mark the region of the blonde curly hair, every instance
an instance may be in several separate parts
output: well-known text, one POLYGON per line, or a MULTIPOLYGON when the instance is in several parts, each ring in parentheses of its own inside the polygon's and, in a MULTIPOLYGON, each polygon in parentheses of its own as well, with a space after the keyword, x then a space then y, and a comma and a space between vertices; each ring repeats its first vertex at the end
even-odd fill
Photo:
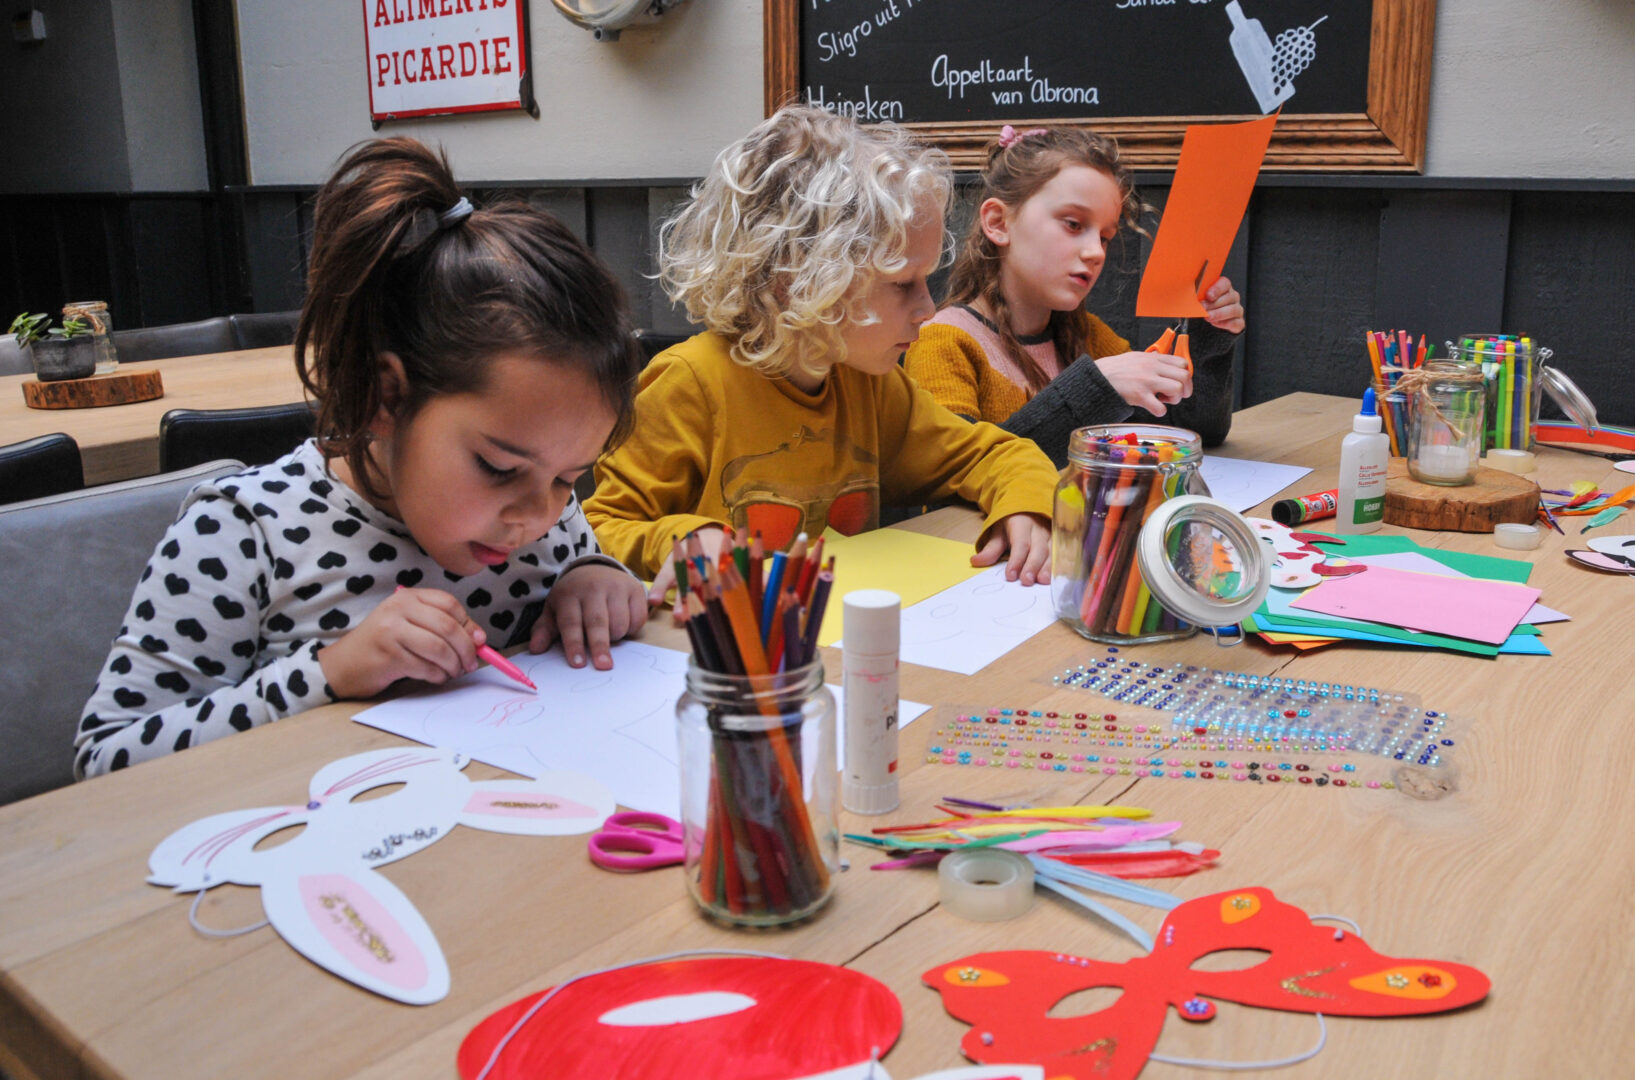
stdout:
POLYGON ((889 125, 866 129, 854 121, 811 106, 784 107, 718 155, 707 176, 693 188, 689 203, 661 226, 659 238, 660 281, 668 294, 693 320, 729 339, 732 359, 773 378, 797 369, 816 374, 845 357, 842 334, 848 323, 868 326, 878 318, 861 303, 874 277, 904 268, 909 230, 933 213, 941 222, 953 188, 946 154, 917 142, 906 130, 889 125))

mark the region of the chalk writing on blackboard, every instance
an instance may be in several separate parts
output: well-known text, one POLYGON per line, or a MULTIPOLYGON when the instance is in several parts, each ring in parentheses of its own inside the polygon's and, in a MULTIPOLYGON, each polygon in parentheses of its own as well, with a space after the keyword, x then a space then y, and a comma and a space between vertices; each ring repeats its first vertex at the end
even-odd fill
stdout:
POLYGON ((986 120, 1002 122, 1038 117, 1110 118, 1149 115, 1194 116, 1266 113, 1274 109, 1331 114, 1362 111, 1366 97, 1371 6, 1368 0, 1328 0, 1315 10, 1311 0, 994 0, 801 0, 801 91, 806 100, 865 121, 936 122, 986 120), (1296 76, 1304 76, 1295 102, 1296 76), (1325 43, 1319 61, 1319 30, 1325 43))
POLYGON ((1238 0, 1230 0, 1225 9, 1232 22, 1229 40, 1234 55, 1263 113, 1269 113, 1295 94, 1294 79, 1316 59, 1316 42, 1315 27, 1326 19, 1326 14, 1308 26, 1289 29, 1280 32, 1274 45, 1259 20, 1246 18, 1238 0))

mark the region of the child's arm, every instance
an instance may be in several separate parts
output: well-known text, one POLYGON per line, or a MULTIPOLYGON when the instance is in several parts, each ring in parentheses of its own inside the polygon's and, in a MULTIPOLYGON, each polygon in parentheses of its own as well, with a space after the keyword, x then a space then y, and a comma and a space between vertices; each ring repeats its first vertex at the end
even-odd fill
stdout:
MULTIPOLYGON (((1051 519, 1056 473, 1046 456, 1029 440, 1017 438, 988 423, 970 423, 938 404, 900 369, 878 379, 882 498, 887 505, 911 505, 956 496, 980 506, 986 515, 977 547, 985 547, 997 525, 1014 515, 1032 515, 1045 524, 1051 519)), ((1009 539, 1009 525, 1000 530, 1009 539)))
POLYGON ((669 559, 673 542, 693 530, 723 523, 696 513, 709 464, 708 455, 716 412, 687 364, 661 354, 644 373, 643 386, 636 400, 636 416, 632 437, 596 464, 596 492, 585 506, 585 514, 604 550, 647 580, 653 578, 669 559))
POLYGON ((194 499, 163 538, 143 575, 76 731, 75 777, 95 775, 179 750, 334 700, 316 655, 322 642, 299 643, 285 654, 262 664, 261 620, 269 583, 286 568, 268 558, 258 519, 248 510, 216 495, 194 499))
POLYGON ((1058 469, 1065 466, 1072 431, 1084 426, 1119 423, 1127 419, 1134 411, 1095 360, 1086 355, 1071 364, 1037 394, 998 425, 1001 429, 1036 442, 1058 469))

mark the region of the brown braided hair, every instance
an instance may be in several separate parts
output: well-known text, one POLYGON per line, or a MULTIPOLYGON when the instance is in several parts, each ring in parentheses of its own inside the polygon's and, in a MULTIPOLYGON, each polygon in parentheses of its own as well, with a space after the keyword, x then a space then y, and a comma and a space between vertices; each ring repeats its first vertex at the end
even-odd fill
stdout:
MULTIPOLYGON (((1051 128, 1018 137, 1007 147, 995 142, 989 149, 976 208, 992 197, 1011 209, 1019 208, 1068 165, 1085 165, 1105 173, 1115 182, 1121 197, 1120 226, 1140 231, 1139 217, 1145 208, 1136 194, 1132 175, 1121 161, 1116 140, 1079 129, 1051 128)), ((1009 307, 1000 288, 1001 250, 983 233, 979 210, 961 243, 951 271, 946 304, 968 304, 979 300, 993 316, 997 332, 1007 355, 1024 374, 1034 394, 1050 381, 1018 338, 1011 324, 1009 307)), ((1052 311, 1046 328, 1058 357, 1067 363, 1084 351, 1089 323, 1083 310, 1069 312, 1052 311)))

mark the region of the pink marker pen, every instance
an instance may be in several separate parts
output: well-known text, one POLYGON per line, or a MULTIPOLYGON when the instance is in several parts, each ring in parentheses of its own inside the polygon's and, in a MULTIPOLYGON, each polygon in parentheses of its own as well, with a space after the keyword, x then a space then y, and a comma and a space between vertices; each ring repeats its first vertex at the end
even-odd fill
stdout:
MULTIPOLYGON (((477 656, 507 676, 529 688, 537 694, 538 688, 521 669, 487 643, 476 648, 477 656)), ((404 587, 400 585, 393 591, 402 592, 404 587)))

